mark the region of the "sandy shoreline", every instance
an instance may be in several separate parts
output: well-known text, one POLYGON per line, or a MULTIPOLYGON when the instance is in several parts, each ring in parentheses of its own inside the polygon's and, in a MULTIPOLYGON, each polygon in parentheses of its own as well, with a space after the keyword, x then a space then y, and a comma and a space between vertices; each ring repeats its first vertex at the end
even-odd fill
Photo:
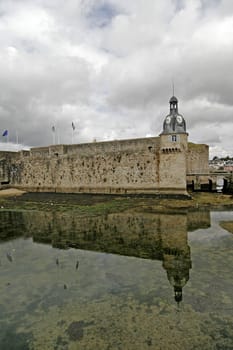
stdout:
POLYGON ((23 194, 24 193, 26 192, 24 191, 12 188, 8 188, 10 189, 6 189, 0 190, 0 197, 16 196, 19 196, 23 194))

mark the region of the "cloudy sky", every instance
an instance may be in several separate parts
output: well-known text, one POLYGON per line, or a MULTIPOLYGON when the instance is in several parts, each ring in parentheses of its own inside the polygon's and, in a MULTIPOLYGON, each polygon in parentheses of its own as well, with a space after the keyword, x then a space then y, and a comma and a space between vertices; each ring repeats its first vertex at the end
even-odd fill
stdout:
POLYGON ((54 135, 58 143, 72 143, 72 121, 75 126, 73 141, 77 143, 108 140, 157 136, 161 131, 164 118, 168 112, 168 101, 172 94, 172 79, 175 85, 175 94, 179 100, 179 111, 185 117, 190 141, 209 144, 211 148, 211 155, 233 155, 232 137, 233 129, 233 0, 51 0, 0 0, 0 141, 4 143, 6 138, 2 137, 3 131, 7 129, 9 133, 9 142, 16 142, 16 134, 20 143, 30 146, 42 146, 52 144, 54 135), (52 134, 52 126, 56 126, 56 133, 52 134))

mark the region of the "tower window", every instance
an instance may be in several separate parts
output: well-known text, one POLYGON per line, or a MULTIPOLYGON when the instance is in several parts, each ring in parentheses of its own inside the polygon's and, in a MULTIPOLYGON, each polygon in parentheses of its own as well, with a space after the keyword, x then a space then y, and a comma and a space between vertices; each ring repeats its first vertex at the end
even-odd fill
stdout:
POLYGON ((177 140, 177 136, 176 135, 172 135, 172 142, 176 142, 177 140))

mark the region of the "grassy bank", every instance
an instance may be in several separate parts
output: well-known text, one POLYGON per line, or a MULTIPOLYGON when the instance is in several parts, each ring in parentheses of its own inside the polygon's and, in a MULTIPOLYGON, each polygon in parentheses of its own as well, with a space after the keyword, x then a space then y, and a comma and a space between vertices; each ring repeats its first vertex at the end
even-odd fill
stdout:
POLYGON ((100 215, 110 213, 126 211, 137 211, 153 212, 185 210, 185 211, 205 208, 214 209, 233 209, 233 199, 232 195, 227 195, 216 193, 211 193, 197 192, 191 193, 191 199, 171 199, 155 197, 136 197, 132 196, 126 197, 121 196, 105 195, 79 194, 36 193, 23 193, 11 191, 0 191, 0 210, 29 210, 64 211, 75 210, 80 215, 100 215))

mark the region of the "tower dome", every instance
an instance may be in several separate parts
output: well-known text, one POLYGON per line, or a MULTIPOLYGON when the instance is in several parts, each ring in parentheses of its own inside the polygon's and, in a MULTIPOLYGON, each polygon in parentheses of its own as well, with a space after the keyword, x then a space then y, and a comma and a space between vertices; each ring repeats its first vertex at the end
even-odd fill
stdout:
POLYGON ((171 103, 175 102, 178 103, 178 99, 174 96, 172 96, 169 101, 171 103))
POLYGON ((177 134, 182 133, 186 133, 186 125, 185 121, 183 117, 178 111, 178 100, 174 95, 170 98, 169 102, 170 106, 170 112, 165 118, 163 125, 163 130, 162 134, 169 134, 173 133, 177 134))

